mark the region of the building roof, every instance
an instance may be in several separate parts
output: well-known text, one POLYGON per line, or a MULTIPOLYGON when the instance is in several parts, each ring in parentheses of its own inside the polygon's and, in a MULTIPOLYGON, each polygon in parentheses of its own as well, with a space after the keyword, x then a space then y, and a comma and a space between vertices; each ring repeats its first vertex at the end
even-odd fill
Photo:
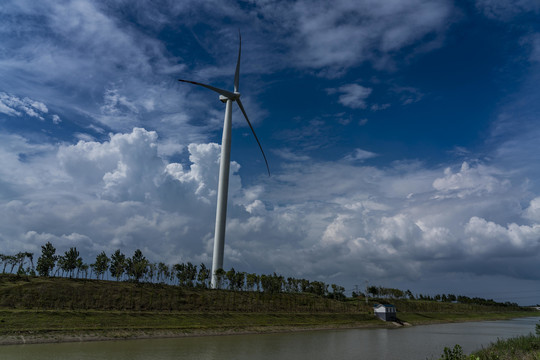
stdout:
POLYGON ((378 304, 373 306, 376 308, 380 307, 391 308, 395 308, 395 306, 391 304, 378 304))

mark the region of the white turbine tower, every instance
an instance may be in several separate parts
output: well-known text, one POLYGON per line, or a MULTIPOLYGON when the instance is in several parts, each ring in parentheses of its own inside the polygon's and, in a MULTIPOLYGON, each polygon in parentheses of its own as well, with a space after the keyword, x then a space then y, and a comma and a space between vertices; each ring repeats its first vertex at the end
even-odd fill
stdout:
POLYGON ((241 37, 239 33, 239 49, 234 81, 234 92, 232 92, 197 82, 179 79, 179 81, 193 84, 201 86, 220 94, 219 99, 226 104, 221 150, 221 157, 219 175, 215 229, 211 284, 212 289, 218 286, 217 282, 216 271, 223 268, 224 243, 225 237, 226 218, 230 162, 231 140, 232 114, 232 102, 236 102, 244 116, 253 134, 262 153, 267 169, 269 176, 270 172, 267 160, 259 140, 250 122, 240 99, 239 86, 240 56, 241 58, 241 37))

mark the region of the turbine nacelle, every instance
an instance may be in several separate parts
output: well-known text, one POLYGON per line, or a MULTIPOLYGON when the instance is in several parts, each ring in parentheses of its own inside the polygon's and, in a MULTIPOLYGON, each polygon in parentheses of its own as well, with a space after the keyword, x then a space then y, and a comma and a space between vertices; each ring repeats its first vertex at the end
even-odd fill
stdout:
POLYGON ((222 103, 226 103, 228 100, 235 101, 240 98, 240 93, 238 92, 233 92, 235 93, 231 93, 235 96, 229 96, 221 95, 220 94, 219 99, 222 103))

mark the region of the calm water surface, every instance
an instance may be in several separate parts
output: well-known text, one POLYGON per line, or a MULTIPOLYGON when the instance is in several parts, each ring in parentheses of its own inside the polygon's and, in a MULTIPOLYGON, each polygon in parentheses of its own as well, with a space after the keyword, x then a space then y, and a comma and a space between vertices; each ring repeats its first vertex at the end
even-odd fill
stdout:
POLYGON ((195 359, 199 360, 228 359, 248 360, 277 359, 320 359, 399 360, 410 359, 423 360, 432 358, 437 359, 445 346, 452 347, 456 344, 460 344, 466 353, 479 349, 500 338, 506 338, 533 333, 540 317, 534 317, 510 320, 418 326, 398 329, 366 329, 314 331, 280 334, 219 336, 169 339, 136 340, 78 343, 24 345, 6 346, 0 347, 0 359, 26 360, 49 359, 83 360, 90 359, 118 359, 123 360, 156 359, 195 359))

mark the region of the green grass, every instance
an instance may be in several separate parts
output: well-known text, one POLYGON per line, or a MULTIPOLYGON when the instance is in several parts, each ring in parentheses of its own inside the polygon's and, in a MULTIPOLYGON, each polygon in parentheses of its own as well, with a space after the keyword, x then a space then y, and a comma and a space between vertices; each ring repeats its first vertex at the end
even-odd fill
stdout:
POLYGON ((530 335, 520 336, 504 340, 498 340, 486 348, 468 355, 463 354, 462 348, 457 344, 453 349, 445 348, 442 355, 439 360, 540 360, 540 336, 530 335))
MULTIPOLYGON (((20 277, 13 275, 0 275, 0 340, 22 336, 34 336, 95 334, 107 337, 131 337, 142 332, 151 336, 166 333, 175 335, 188 333, 197 334, 234 332, 250 332, 339 327, 392 326, 377 319, 373 314, 373 303, 380 301, 375 299, 368 304, 357 300, 337 301, 309 294, 287 293, 273 294, 189 288, 159 284, 140 284, 125 282, 56 278, 20 277)), ((400 320, 414 324, 500 319, 536 315, 520 308, 442 303, 426 301, 391 300, 397 308, 400 320)))
POLYGON ((473 357, 479 358, 482 360, 528 360, 536 360, 540 359, 540 337, 531 334, 526 336, 521 336, 505 340, 499 340, 488 347, 472 354, 473 357))
POLYGON ((380 323, 374 316, 359 314, 354 315, 348 314, 290 314, 256 313, 187 313, 175 312, 171 313, 155 312, 94 311, 70 311, 0 310, 0 335, 30 333, 48 331, 68 331, 119 330, 140 329, 155 330, 159 329, 194 330, 200 329, 272 327, 289 326, 314 327, 332 324, 346 326, 350 326, 366 322, 380 323))
MULTIPOLYGON (((19 310, 5 309, 0 311, 0 335, 9 335, 39 333, 50 331, 74 332, 81 332, 111 330, 184 330, 182 331, 228 329, 256 329, 261 331, 265 328, 293 327, 308 328, 333 326, 338 327, 383 326, 390 324, 382 322, 371 314, 331 313, 260 313, 224 312, 164 312, 142 311, 108 311, 86 310, 19 310)), ((498 319, 526 315, 513 313, 504 315, 496 313, 486 314, 481 318, 464 314, 438 314, 434 316, 429 316, 427 321, 418 314, 412 315, 404 314, 399 318, 412 324, 418 324, 438 322, 468 321, 498 319)))
MULTIPOLYGON (((309 294, 288 293, 272 294, 257 292, 237 292, 225 290, 216 290, 189 288, 159 284, 90 280, 58 278, 20 277, 2 275, 0 279, 0 308, 48 310, 111 310, 134 311, 190 311, 229 312, 233 311, 250 312, 358 312, 359 308, 357 304, 333 300, 309 294)), ((367 312, 367 308, 361 310, 367 312)))
POLYGON ((533 316, 537 315, 528 311, 509 311, 505 312, 499 311, 490 312, 484 311, 482 312, 465 312, 461 313, 457 312, 442 312, 438 313, 434 312, 418 313, 399 313, 398 316, 400 320, 416 325, 439 323, 459 322, 470 321, 499 320, 512 319, 512 318, 533 316))

